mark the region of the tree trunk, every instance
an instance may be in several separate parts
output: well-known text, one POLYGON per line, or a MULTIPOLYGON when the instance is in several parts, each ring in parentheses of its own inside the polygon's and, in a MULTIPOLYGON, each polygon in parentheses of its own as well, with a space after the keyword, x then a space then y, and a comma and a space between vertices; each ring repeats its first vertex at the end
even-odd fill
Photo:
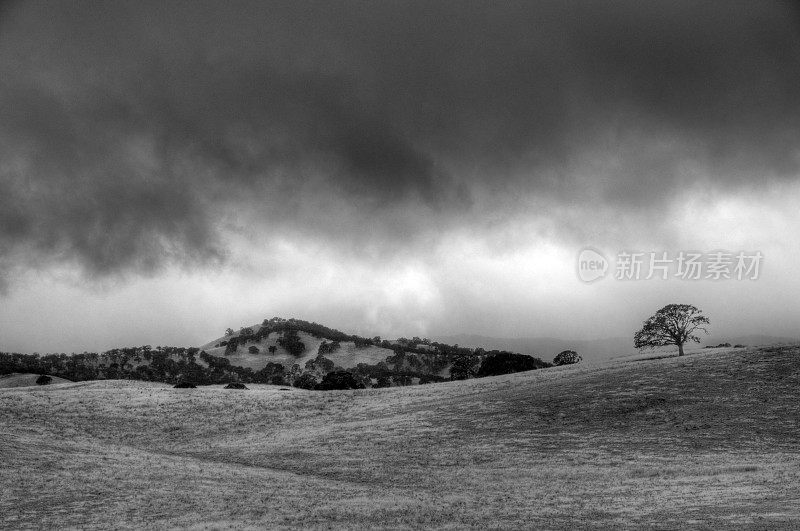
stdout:
POLYGON ((684 354, 683 344, 681 342, 679 345, 678 343, 679 352, 679 356, 683 356, 684 354))

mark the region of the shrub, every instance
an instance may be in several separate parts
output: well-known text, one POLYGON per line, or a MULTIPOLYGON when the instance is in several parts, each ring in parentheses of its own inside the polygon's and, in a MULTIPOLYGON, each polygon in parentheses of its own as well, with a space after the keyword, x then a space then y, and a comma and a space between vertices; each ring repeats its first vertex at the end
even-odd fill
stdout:
POLYGON ((274 354, 276 352, 277 348, 275 345, 271 345, 273 346, 269 346, 268 351, 272 354, 274 354))
POLYGON ((703 348, 729 348, 731 347, 731 343, 726 343, 721 343, 715 346, 707 346, 703 348))
POLYGON ((296 330, 287 330, 282 337, 278 339, 278 343, 291 354, 295 356, 301 355, 305 350, 305 344, 300 340, 296 330))
POLYGON ((285 369, 282 365, 278 363, 268 362, 265 367, 258 371, 253 376, 253 381, 257 383, 275 383, 276 379, 283 382, 285 369))
POLYGON ((261 351, 257 347, 253 345, 248 348, 248 352, 251 354, 257 354, 261 351))
POLYGON ((314 389, 317 386, 318 382, 316 378, 313 374, 309 373, 304 373, 294 381, 294 386, 300 388, 310 390, 314 389))
POLYGON ((328 341, 323 340, 318 349, 318 355, 323 355, 327 353, 332 353, 336 351, 340 348, 340 344, 337 340, 330 343, 326 342, 328 341))
POLYGON ((457 356, 454 360, 450 370, 451 380, 462 380, 475 377, 476 373, 476 367, 479 361, 479 358, 472 356, 457 356))
POLYGON ((400 374, 393 377, 393 382, 400 386, 407 386, 413 384, 412 377, 407 374, 400 374))
POLYGON ((355 336, 353 340, 354 342, 355 348, 364 348, 369 346, 372 345, 372 340, 367 338, 356 337, 355 336))
POLYGON ((236 352, 238 348, 238 339, 236 338, 232 338, 228 343, 226 346, 225 355, 236 353, 236 352))
POLYGON ((46 385, 51 383, 53 379, 49 376, 45 375, 41 375, 36 379, 35 383, 38 385, 46 385))
POLYGON ((536 358, 526 355, 507 352, 502 352, 491 354, 486 357, 477 373, 478 377, 492 376, 519 372, 537 369, 538 367, 536 358))
POLYGON ((325 376, 320 384, 315 387, 319 390, 334 390, 357 389, 363 389, 364 385, 351 373, 347 371, 335 371, 327 374, 325 376))
POLYGON ((582 361, 582 357, 573 350, 565 350, 556 355, 552 363, 557 366, 563 365, 574 364, 578 363, 582 361))
POLYGON ((233 382, 225 386, 224 389, 226 389, 247 390, 248 389, 243 383, 233 382))
POLYGON ((319 354, 315 359, 307 361, 305 365, 305 369, 309 371, 318 371, 323 373, 327 373, 332 371, 336 368, 334 362, 327 358, 319 354))
POLYGON ((197 388, 195 387, 197 386, 192 383, 188 382, 180 382, 175 385, 174 388, 180 388, 178 389, 189 388, 197 388))

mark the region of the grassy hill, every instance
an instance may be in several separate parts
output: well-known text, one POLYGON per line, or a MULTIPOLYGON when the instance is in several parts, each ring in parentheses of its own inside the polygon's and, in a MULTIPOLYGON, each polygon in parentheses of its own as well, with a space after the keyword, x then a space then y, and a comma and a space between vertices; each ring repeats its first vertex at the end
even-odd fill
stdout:
MULTIPOLYGON (((251 368, 255 371, 262 370, 268 362, 279 363, 288 368, 297 363, 302 367, 309 361, 317 357, 317 353, 321 343, 329 338, 316 336, 302 330, 297 333, 301 341, 305 346, 304 352, 296 357, 279 344, 279 340, 282 334, 278 332, 272 332, 267 336, 258 340, 239 343, 234 352, 226 352, 226 346, 216 346, 240 335, 236 333, 232 336, 222 336, 199 347, 201 349, 214 356, 227 358, 232 365, 251 368), (249 349, 254 346, 260 351, 256 354, 249 353, 249 349), (275 347, 275 352, 271 353, 268 347, 275 347)), ((340 341, 340 348, 334 352, 327 353, 326 357, 342 368, 347 369, 355 367, 360 363, 374 364, 385 360, 395 354, 393 350, 379 346, 371 345, 357 347, 354 341, 340 341)), ((247 328, 257 331, 262 325, 255 325, 247 328)))
POLYGON ((282 383, 309 388, 320 383, 329 372, 348 371, 358 385, 364 387, 381 387, 468 378, 501 372, 515 372, 547 367, 548 363, 530 356, 520 356, 512 353, 460 347, 417 338, 400 338, 392 341, 355 336, 308 321, 275 317, 256 325, 241 328, 238 333, 229 328, 224 335, 199 347, 200 357, 210 365, 223 364, 223 368, 234 367, 239 378, 244 381, 259 383, 282 383), (486 364, 487 359, 494 355, 495 359, 486 364), (208 355, 217 358, 222 362, 209 359, 208 355))
MULTIPOLYGON (((41 376, 38 374, 23 374, 13 373, 6 375, 0 375, 0 388, 11 388, 37 385, 36 380, 41 376)), ((71 383, 69 380, 55 376, 50 376, 51 380, 48 385, 67 383, 71 383)))
POLYGON ((0 521, 4 528, 57 527, 104 528, 229 527, 405 528, 409 527, 562 529, 623 527, 792 529, 800 525, 800 348, 700 350, 681 358, 608 362, 593 367, 578 365, 433 385, 321 393, 254 384, 249 391, 227 391, 218 386, 181 390, 150 382, 104 381, 0 390, 0 451, 5 458, 0 481, 0 521))
POLYGON ((0 352, 0 374, 19 373, 53 374, 74 381, 121 379, 204 385, 232 382, 290 385, 310 389, 390 387, 469 378, 543 368, 550 365, 537 358, 507 352, 476 350, 415 338, 390 341, 347 334, 312 322, 274 317, 252 327, 242 327, 238 333, 229 328, 225 335, 200 347, 141 346, 112 349, 103 353, 61 354, 25 354, 0 352))

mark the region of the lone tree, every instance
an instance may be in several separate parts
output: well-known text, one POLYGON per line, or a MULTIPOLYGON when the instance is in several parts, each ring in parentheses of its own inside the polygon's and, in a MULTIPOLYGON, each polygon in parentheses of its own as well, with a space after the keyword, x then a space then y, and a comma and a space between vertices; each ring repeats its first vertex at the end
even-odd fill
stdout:
POLYGON ((678 346, 680 356, 684 355, 683 345, 688 341, 700 343, 700 338, 694 333, 700 331, 708 333, 706 327, 709 323, 709 319, 695 306, 683 304, 670 304, 659 310, 644 323, 642 328, 634 335, 634 344, 636 348, 651 348, 670 345, 678 346))

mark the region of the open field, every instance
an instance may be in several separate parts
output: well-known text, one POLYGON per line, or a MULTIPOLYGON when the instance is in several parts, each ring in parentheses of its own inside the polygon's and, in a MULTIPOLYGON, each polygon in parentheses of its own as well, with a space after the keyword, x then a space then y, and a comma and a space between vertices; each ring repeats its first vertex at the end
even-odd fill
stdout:
POLYGON ((255 385, 248 391, 223 390, 221 386, 182 390, 151 383, 105 381, 0 389, 0 452, 2 456, 0 524, 5 528, 322 527, 555 528, 595 527, 718 528, 797 528, 800 524, 800 347, 763 349, 698 351, 682 358, 616 362, 594 367, 569 366, 475 380, 400 388, 318 392, 255 385))

